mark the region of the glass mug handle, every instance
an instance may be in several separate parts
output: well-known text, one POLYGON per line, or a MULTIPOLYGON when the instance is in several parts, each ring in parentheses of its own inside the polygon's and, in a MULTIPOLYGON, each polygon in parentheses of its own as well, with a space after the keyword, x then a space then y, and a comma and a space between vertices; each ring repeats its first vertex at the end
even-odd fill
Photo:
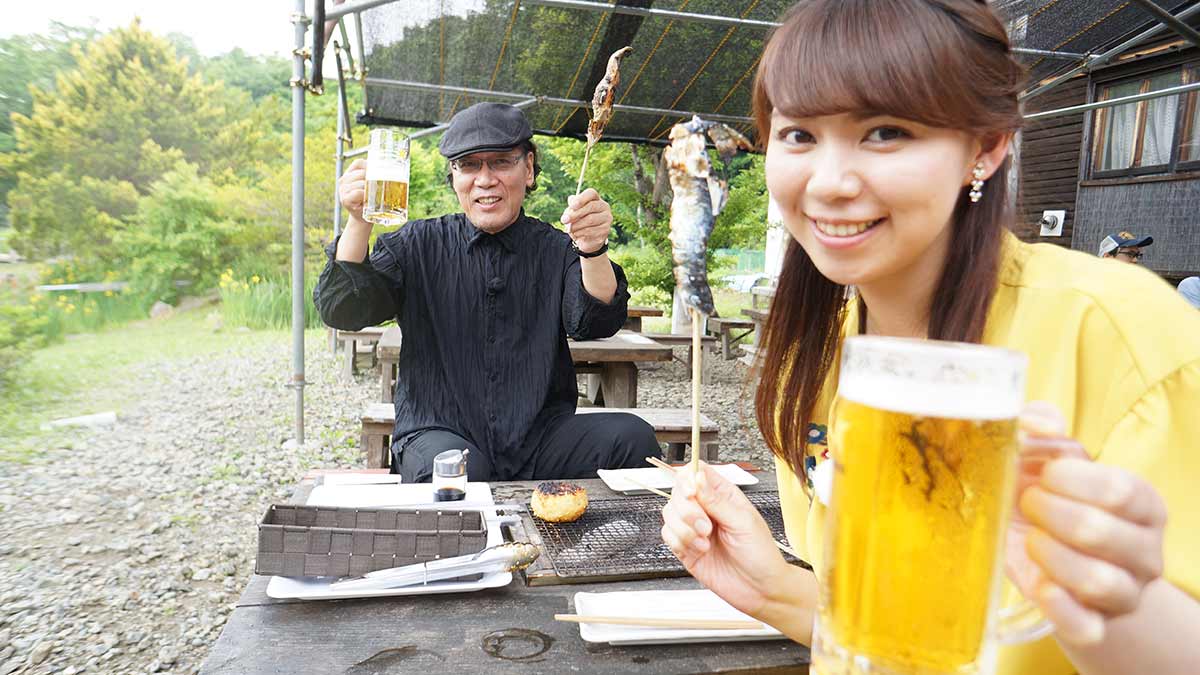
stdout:
MULTIPOLYGON (((1044 465, 1051 460, 1071 457, 1091 460, 1081 444, 1070 438, 1040 436, 1022 432, 1022 449, 1018 461, 1016 499, 1029 486, 1039 481, 1044 465)), ((1044 617, 1039 607, 1033 601, 1023 598, 1020 602, 1003 608, 999 611, 996 641, 1004 645, 1018 644, 1040 639, 1053 633, 1054 625, 1044 617)), ((1014 504, 1014 514, 1018 507, 1014 504)))

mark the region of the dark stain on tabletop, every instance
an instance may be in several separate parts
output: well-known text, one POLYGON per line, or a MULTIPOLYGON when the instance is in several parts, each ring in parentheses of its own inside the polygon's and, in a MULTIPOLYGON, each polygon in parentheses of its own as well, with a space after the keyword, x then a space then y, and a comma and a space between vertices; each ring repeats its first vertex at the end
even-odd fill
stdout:
POLYGON ((392 672, 400 672, 399 667, 412 658, 432 657, 438 661, 445 661, 445 656, 430 650, 420 649, 415 645, 407 645, 405 646, 381 650, 370 657, 353 665, 345 671, 349 675, 381 675, 392 672))
POLYGON ((481 646, 484 652, 490 656, 504 660, 522 662, 540 661, 539 657, 550 649, 555 641, 553 637, 539 631, 520 628, 508 628, 495 631, 484 636, 481 642, 481 646))

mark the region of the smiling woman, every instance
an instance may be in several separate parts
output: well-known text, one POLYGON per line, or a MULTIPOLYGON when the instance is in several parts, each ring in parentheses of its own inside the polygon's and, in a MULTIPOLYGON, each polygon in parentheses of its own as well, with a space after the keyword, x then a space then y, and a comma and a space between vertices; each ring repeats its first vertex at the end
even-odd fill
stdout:
MULTIPOLYGON (((814 673, 847 672, 868 661, 872 672, 1099 674, 1132 672, 1195 673, 1200 647, 1184 627, 1200 623, 1200 543, 1193 535, 1197 501, 1190 486, 1200 475, 1200 465, 1189 450, 1200 433, 1200 375, 1200 318, 1152 273, 1050 245, 1027 245, 1009 233, 1008 149, 1021 120, 1017 96, 1024 77, 1001 23, 987 3, 967 0, 800 0, 767 43, 754 84, 754 110, 760 138, 766 143, 766 182, 791 237, 759 349, 756 417, 776 464, 788 539, 818 574, 789 567, 776 552, 766 527, 737 489, 714 472, 680 472, 664 514, 663 539, 694 577, 734 606, 812 647, 814 673), (1018 522, 1009 532, 1004 606, 1029 598, 1054 625, 1057 636, 998 650, 999 665, 991 671, 982 643, 970 645, 968 659, 949 668, 928 667, 930 653, 910 654, 920 668, 887 669, 897 650, 870 651, 872 642, 842 643, 826 613, 845 560, 866 557, 836 550, 839 529, 853 513, 829 517, 818 478, 860 469, 904 471, 904 460, 890 447, 876 455, 852 440, 833 404, 842 382, 843 340, 859 334, 978 343, 1023 353, 1030 361, 1023 399, 1050 402, 1025 409, 1022 452, 1032 458, 1044 443, 1087 450, 1089 460, 1042 457, 1035 477, 1020 484, 1018 522)), ((947 576, 977 573, 989 562, 968 555, 941 574, 922 564, 909 575, 900 563, 864 576, 848 604, 863 606, 873 589, 901 588, 924 599, 944 596, 947 576)), ((912 561, 947 532, 914 519, 913 536, 865 545, 887 559, 912 561)), ((954 446, 962 466, 988 457, 987 443, 967 440, 954 446)), ((897 511, 875 492, 859 520, 880 522, 897 511)), ((904 616, 903 599, 885 592, 894 605, 887 618, 904 616)), ((953 511, 954 520, 976 522, 980 514, 953 511)), ((944 373, 938 392, 962 372, 944 373)), ((906 399, 928 399, 907 391, 893 393, 906 399)), ((839 505, 836 479, 828 502, 839 505)), ((904 366, 881 362, 880 373, 904 366)))

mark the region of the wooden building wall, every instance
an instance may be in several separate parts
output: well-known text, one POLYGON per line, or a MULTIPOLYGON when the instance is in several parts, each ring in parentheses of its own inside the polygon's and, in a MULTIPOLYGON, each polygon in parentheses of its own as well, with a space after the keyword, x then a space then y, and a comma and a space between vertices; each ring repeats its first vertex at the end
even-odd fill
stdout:
MULTIPOLYGON (((1081 112, 1027 123, 1021 133, 1019 193, 1015 231, 1022 240, 1033 242, 1044 241, 1070 247, 1075 221, 1076 200, 1079 181, 1085 114, 1081 112), (1039 237, 1039 224, 1043 210, 1067 210, 1061 237, 1039 237)), ((1079 105, 1087 102, 1088 81, 1086 77, 1079 76, 1027 101, 1025 114, 1079 105)))

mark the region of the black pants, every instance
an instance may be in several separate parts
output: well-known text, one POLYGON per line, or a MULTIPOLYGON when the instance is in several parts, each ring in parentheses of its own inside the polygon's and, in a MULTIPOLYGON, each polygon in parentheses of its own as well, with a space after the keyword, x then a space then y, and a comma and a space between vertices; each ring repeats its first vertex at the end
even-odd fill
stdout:
POLYGON ((429 430, 409 435, 392 447, 392 472, 401 474, 404 482, 426 482, 431 479, 433 458, 442 451, 453 449, 470 449, 467 466, 469 481, 596 478, 596 469, 634 468, 647 466, 646 457, 661 457, 661 451, 651 426, 639 417, 625 413, 597 413, 562 417, 544 433, 530 460, 517 476, 497 476, 491 457, 461 436, 445 430, 429 430))

